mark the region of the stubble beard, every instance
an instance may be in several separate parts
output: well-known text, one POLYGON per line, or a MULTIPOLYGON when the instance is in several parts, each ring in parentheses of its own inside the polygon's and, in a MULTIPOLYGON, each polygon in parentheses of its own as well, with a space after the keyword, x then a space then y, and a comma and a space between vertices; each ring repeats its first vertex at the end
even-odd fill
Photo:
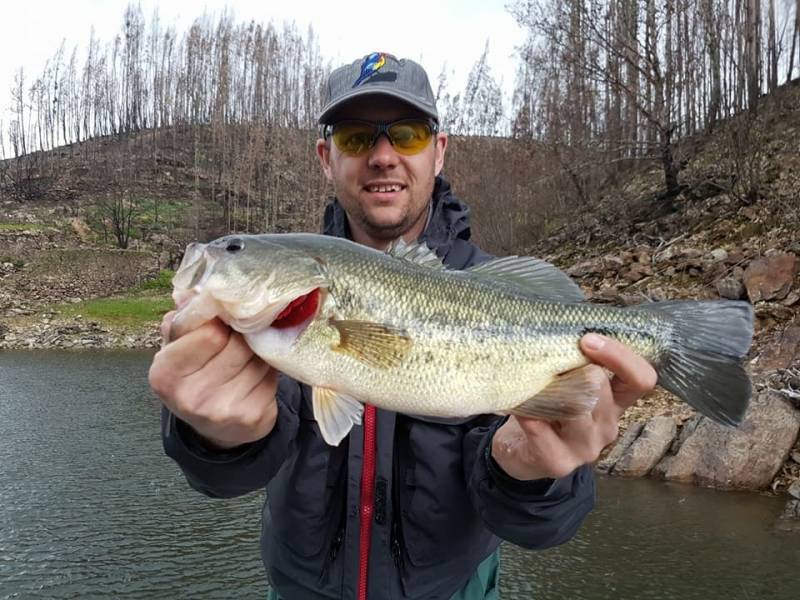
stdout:
POLYGON ((393 224, 379 223, 372 219, 369 215, 359 208, 358 214, 351 216, 357 220, 361 228, 372 238, 387 241, 392 241, 397 239, 409 231, 422 220, 424 220, 427 216, 429 200, 422 206, 417 214, 412 215, 409 208, 407 209, 400 220, 393 224))

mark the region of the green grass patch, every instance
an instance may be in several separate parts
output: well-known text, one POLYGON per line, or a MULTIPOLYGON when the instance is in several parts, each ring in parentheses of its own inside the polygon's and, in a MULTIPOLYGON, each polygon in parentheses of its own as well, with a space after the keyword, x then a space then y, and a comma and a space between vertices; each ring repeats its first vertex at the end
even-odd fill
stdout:
POLYGON ((15 268, 20 269, 24 266, 24 262, 21 258, 10 256, 4 255, 0 257, 0 263, 11 263, 15 268))
POLYGON ((136 327, 159 321, 164 314, 175 307, 171 297, 162 294, 154 295, 123 296, 93 299, 73 304, 60 305, 54 308, 63 316, 70 317, 81 315, 84 319, 98 321, 112 327, 136 327))
POLYGON ((0 232, 10 232, 33 231, 40 231, 46 229, 45 225, 32 223, 0 223, 0 232))
POLYGON ((146 280, 140 284, 139 289, 142 290, 147 290, 171 292, 172 288, 172 279, 174 275, 174 271, 168 269, 164 269, 159 272, 155 278, 146 280))

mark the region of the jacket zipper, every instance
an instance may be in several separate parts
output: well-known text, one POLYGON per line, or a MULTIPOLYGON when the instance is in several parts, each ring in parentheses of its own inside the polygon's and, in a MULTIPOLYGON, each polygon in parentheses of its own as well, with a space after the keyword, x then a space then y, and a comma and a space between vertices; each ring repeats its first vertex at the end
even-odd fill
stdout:
POLYGON ((360 552, 359 567, 358 600, 367 600, 368 571, 371 531, 374 509, 374 493, 376 458, 376 421, 377 417, 375 407, 371 405, 364 405, 364 435, 360 501, 360 526, 359 530, 360 540, 359 548, 360 552))

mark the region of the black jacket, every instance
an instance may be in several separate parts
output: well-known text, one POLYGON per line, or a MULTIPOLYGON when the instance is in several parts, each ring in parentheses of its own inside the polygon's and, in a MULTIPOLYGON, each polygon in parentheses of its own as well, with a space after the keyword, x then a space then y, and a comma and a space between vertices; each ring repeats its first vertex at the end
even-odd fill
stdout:
MULTIPOLYGON (((526 548, 545 548, 570 540, 594 502, 594 481, 588 465, 562 479, 522 483, 503 476, 488 455, 492 433, 504 420, 494 415, 479 416, 457 425, 434 424, 380 409, 377 415, 377 459, 374 517, 369 567, 369 600, 416 598, 447 600, 466 583, 479 563, 496 549, 502 538, 526 548)), ((177 461, 192 487, 212 497, 233 497, 267 486, 267 499, 263 510, 262 553, 271 583, 285 600, 355 598, 358 579, 359 541, 359 509, 363 430, 359 425, 337 448, 323 442, 312 413, 310 387, 281 375, 277 397, 279 412, 275 428, 265 439, 227 453, 211 453, 202 446, 186 425, 164 410, 163 434, 166 453, 177 461)), ((451 268, 461 269, 490 258, 470 242, 469 209, 451 193, 447 182, 437 177, 432 210, 423 238, 451 268)), ((325 210, 324 233, 344 237, 348 232, 345 212, 335 200, 325 210)))

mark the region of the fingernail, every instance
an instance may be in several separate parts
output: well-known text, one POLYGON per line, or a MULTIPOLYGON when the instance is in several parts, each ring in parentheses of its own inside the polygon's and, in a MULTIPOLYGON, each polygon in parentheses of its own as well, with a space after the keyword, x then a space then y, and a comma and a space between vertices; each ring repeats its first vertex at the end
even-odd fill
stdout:
POLYGON ((582 342, 585 347, 590 350, 596 351, 602 349, 606 342, 606 340, 601 336, 597 334, 593 333, 589 333, 582 338, 582 342))

